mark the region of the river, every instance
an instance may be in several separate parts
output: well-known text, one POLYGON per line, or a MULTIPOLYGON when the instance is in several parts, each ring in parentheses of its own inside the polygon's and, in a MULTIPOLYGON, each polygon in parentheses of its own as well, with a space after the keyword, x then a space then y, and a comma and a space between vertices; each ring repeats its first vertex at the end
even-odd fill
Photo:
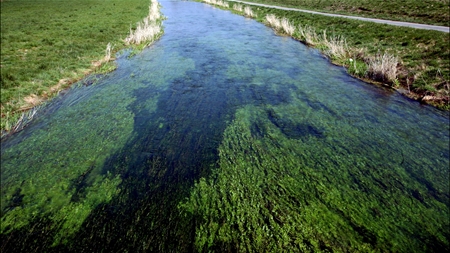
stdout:
POLYGON ((108 75, 89 77, 45 106, 27 128, 3 140, 1 152, 1 249, 10 252, 180 252, 205 251, 262 252, 335 251, 444 252, 449 250, 449 130, 449 114, 408 99, 394 92, 364 83, 349 76, 343 68, 333 65, 317 51, 287 37, 279 36, 263 24, 201 3, 181 1, 162 1, 165 33, 159 41, 135 56, 124 51, 117 59, 118 69, 108 75))

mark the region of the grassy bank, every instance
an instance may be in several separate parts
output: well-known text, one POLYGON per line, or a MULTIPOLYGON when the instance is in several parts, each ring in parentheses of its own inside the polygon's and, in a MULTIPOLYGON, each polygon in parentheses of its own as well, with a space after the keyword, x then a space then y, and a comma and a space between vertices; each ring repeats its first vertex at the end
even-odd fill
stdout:
MULTIPOLYGON (((278 33, 288 35, 310 46, 318 48, 336 64, 345 66, 350 74, 366 81, 394 88, 411 98, 430 104, 445 110, 449 110, 449 82, 450 50, 448 46, 450 42, 448 33, 399 27, 346 19, 342 18, 333 18, 298 12, 251 6, 252 15, 245 14, 245 4, 240 8, 236 8, 238 3, 228 2, 229 9, 238 14, 255 17, 259 21, 273 27, 278 33)), ((216 7, 225 8, 227 4, 215 3, 216 7)))
POLYGON ((132 40, 125 40, 130 33, 130 29, 137 30, 138 22, 149 13, 149 0, 131 0, 127 1, 115 0, 102 1, 98 0, 82 0, 76 1, 54 0, 40 0, 36 1, 18 0, 6 0, 1 2, 1 117, 1 130, 11 130, 24 112, 54 96, 88 74, 94 72, 105 73, 115 68, 114 63, 108 61, 114 58, 114 53, 128 46, 127 44, 137 44, 132 40))
POLYGON ((313 10, 324 12, 336 13, 366 17, 394 20, 418 23, 437 25, 449 26, 449 0, 425 0, 421 1, 415 0, 393 0, 389 1, 381 0, 245 0, 245 1, 297 8, 313 10))

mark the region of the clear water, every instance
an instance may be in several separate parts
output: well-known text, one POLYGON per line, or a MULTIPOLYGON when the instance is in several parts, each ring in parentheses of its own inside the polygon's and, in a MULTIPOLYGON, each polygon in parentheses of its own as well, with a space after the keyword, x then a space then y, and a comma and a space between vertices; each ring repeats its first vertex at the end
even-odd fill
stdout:
POLYGON ((354 251, 443 252, 449 250, 449 114, 409 100, 397 94, 353 79, 342 68, 332 65, 319 53, 291 39, 275 35, 272 30, 259 23, 204 4, 180 1, 162 1, 163 13, 169 18, 164 22, 165 35, 151 47, 135 57, 120 56, 118 70, 104 77, 92 77, 56 99, 42 110, 38 118, 26 129, 2 141, 1 158, 1 229, 2 249, 27 252, 36 251, 56 252, 227 251, 251 252, 286 251, 354 251))

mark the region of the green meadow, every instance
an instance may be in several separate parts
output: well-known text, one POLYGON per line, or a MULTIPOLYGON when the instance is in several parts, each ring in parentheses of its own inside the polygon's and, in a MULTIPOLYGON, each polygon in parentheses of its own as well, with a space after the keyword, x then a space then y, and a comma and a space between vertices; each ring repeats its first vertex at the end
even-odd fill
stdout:
POLYGON ((81 0, 77 1, 55 0, 2 0, 1 5, 1 78, 1 130, 8 130, 24 111, 54 96, 63 89, 92 72, 105 72, 114 68, 113 63, 102 64, 102 60, 105 56, 108 43, 112 44, 112 54, 125 47, 124 40, 130 32, 130 28, 135 28, 137 23, 148 14, 150 0, 81 0))

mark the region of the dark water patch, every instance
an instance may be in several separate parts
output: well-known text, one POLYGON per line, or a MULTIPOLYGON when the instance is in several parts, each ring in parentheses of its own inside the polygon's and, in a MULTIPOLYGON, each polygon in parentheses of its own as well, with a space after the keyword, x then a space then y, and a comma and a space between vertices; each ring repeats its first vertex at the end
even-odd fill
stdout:
POLYGON ((57 252, 52 249, 51 246, 53 242, 53 238, 56 233, 54 227, 58 224, 54 224, 48 219, 40 217, 36 217, 31 221, 29 225, 13 231, 11 233, 7 234, 0 233, 1 250, 5 252, 57 252))
POLYGON ((71 191, 72 189, 75 191, 71 198, 71 202, 78 202, 84 199, 86 194, 85 190, 86 188, 89 184, 87 181, 89 174, 93 171, 94 167, 93 165, 92 165, 75 180, 73 180, 71 185, 69 188, 71 191))
POLYGON ((257 138, 261 138, 265 136, 266 132, 265 128, 263 124, 257 122, 253 122, 250 128, 250 130, 252 134, 253 137, 257 138))
POLYGON ((274 110, 269 109, 267 112, 268 119, 276 126, 289 138, 298 139, 307 137, 311 136, 319 138, 323 138, 324 136, 323 132, 316 128, 310 125, 306 124, 301 124, 293 122, 290 120, 284 119, 277 115, 274 110))
POLYGON ((11 210, 22 205, 22 201, 24 196, 26 195, 22 194, 21 193, 22 189, 21 188, 17 188, 15 192, 12 194, 11 199, 9 199, 6 203, 5 207, 2 207, 1 214, 2 212, 2 215, 11 210))

